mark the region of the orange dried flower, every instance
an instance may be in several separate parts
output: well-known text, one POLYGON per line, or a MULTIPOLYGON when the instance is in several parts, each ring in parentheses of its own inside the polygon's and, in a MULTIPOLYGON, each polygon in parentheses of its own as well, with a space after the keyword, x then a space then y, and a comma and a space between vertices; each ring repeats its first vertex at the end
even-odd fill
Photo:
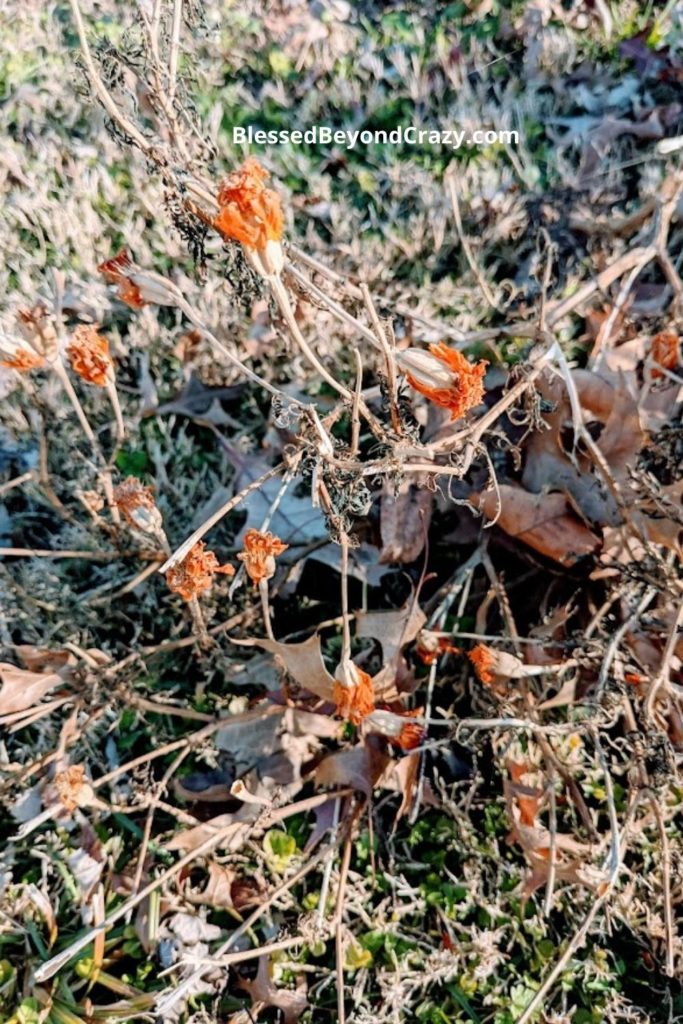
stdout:
POLYGON ((182 561, 168 570, 166 574, 166 580, 169 587, 172 591, 179 594, 184 600, 189 601, 210 589, 215 574, 219 573, 231 576, 235 573, 234 567, 228 564, 221 566, 214 552, 205 551, 204 542, 199 541, 190 551, 182 561))
POLYGON ((492 649, 483 644, 479 644, 467 655, 473 666, 478 678, 484 685, 490 685, 495 682, 495 674, 492 670, 495 664, 495 657, 492 649))
POLYGON ((161 515, 154 501, 152 488, 143 484, 135 476, 130 476, 114 488, 113 497, 116 505, 130 525, 145 532, 158 533, 162 525, 161 515))
POLYGON ((284 219, 279 196, 272 190, 266 188, 264 183, 270 176, 254 157, 247 159, 241 168, 230 175, 222 184, 217 197, 220 211, 214 222, 215 227, 224 237, 238 241, 248 248, 259 250, 264 249, 269 241, 280 241, 283 233, 284 219))
POLYGON ((69 811, 75 810, 80 804, 84 789, 86 793, 90 793, 90 787, 86 784, 85 771, 83 765, 72 765, 57 774, 54 780, 55 790, 62 805, 69 811))
MULTIPOLYGON (((680 361, 680 338, 676 332, 667 330, 657 333, 651 340, 650 354, 652 361, 669 370, 675 370, 680 361)), ((661 378, 666 376, 660 371, 652 367, 651 374, 653 378, 661 378)))
POLYGON ((101 387, 105 386, 113 375, 113 362, 109 352, 108 341, 91 326, 81 325, 75 329, 67 349, 67 353, 74 371, 86 381, 101 387))
POLYGON ((411 386, 435 404, 450 411, 452 420, 460 419, 467 411, 481 403, 484 393, 483 379, 489 362, 482 360, 473 365, 462 353, 441 343, 429 345, 429 352, 412 348, 397 354, 397 361, 411 386))
POLYGON ((371 676, 349 661, 345 672, 340 664, 337 671, 333 688, 333 700, 336 705, 336 714, 358 726, 361 721, 375 710, 375 701, 374 690, 371 676))
POLYGON ((20 347, 15 347, 10 355, 9 351, 4 359, 0 359, 0 366, 15 370, 19 372, 27 372, 42 367, 45 363, 45 359, 36 353, 20 347))
POLYGON ((262 533, 252 527, 246 534, 244 540, 244 551, 237 555, 238 560, 243 562, 247 573, 252 581, 257 585, 273 576, 276 568, 275 557, 283 553, 289 547, 277 537, 270 532, 262 533))
POLYGON ((134 267, 127 250, 124 248, 112 258, 98 265, 97 269, 104 277, 107 282, 117 286, 119 298, 130 307, 134 309, 140 309, 146 304, 139 287, 129 278, 134 267))
POLYGON ((459 648, 451 643, 451 638, 446 635, 441 635, 435 632, 428 630, 422 630, 418 635, 416 643, 416 653, 424 664, 430 666, 437 660, 440 655, 447 653, 452 653, 456 654, 461 653, 459 648))

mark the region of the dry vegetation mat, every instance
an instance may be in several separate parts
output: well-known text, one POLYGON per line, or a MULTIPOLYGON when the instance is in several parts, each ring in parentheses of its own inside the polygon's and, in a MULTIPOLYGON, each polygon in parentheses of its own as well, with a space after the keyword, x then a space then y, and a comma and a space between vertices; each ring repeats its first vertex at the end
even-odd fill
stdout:
POLYGON ((683 685, 682 466, 683 12, 679 4, 489 0, 435 5, 306 0, 197 3, 193 0, 9 2, 0 65, 2 304, 0 327, 0 748, 4 846, 0 871, 0 1018, 8 1024, 325 1022, 583 1024, 683 1021, 682 827, 683 685), (492 127, 518 133, 516 145, 237 145, 234 126, 279 133, 316 124, 351 132, 492 127))

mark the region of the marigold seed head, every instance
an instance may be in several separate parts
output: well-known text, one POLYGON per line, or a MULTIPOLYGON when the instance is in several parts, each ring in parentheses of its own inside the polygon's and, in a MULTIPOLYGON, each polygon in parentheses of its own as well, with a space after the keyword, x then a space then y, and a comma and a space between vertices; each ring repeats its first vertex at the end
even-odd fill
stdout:
POLYGON ((276 569, 275 557, 283 553, 289 547, 277 537, 269 532, 263 533, 253 528, 246 533, 244 540, 244 550, 237 555, 238 560, 244 563, 245 569, 253 583, 257 585, 263 581, 272 578, 276 569))
POLYGON ((358 726, 375 708, 375 702, 374 689, 371 676, 350 661, 345 664, 341 664, 337 667, 333 689, 333 700, 336 706, 336 715, 358 726))
POLYGON ((483 379, 489 362, 482 360, 475 365, 459 352, 442 343, 429 345, 429 353, 413 348, 397 354, 397 363, 404 372, 411 387, 437 405, 450 411, 452 421, 461 418, 468 411, 481 403, 484 393, 483 379))
POLYGON ((20 347, 16 346, 10 351, 9 346, 5 346, 0 341, 0 366, 23 373, 40 368, 45 365, 45 359, 36 353, 20 347))
POLYGON ((418 635, 416 643, 416 653, 424 664, 430 666, 443 654, 448 653, 452 653, 456 654, 461 653, 459 648, 451 643, 451 638, 429 630, 422 630, 418 635))
POLYGON ((229 175, 221 185, 217 198, 220 209, 213 222, 214 227, 224 238, 240 242, 248 253, 257 254, 258 259, 252 263, 258 271, 266 276, 280 271, 283 261, 280 243, 284 225, 284 219, 279 195, 264 185, 269 176, 255 158, 248 158, 241 168, 229 175))
POLYGON ((135 476, 129 476, 114 488, 113 496, 115 504, 130 525, 144 532, 158 534, 162 527, 162 517, 154 501, 152 488, 143 484, 135 476))
POLYGON ((67 355, 75 372, 87 382, 102 387, 113 378, 114 371, 113 362, 109 352, 109 346, 107 340, 96 331, 94 327, 86 325, 80 325, 75 330, 67 348, 67 355))
POLYGON ((409 711, 394 712, 382 709, 373 711, 365 720, 365 724, 387 738, 392 745, 404 751, 414 750, 422 744, 426 734, 426 728, 422 723, 415 720, 420 718, 423 712, 422 708, 409 711))
POLYGON ((140 309, 146 304, 137 285, 131 280, 130 276, 134 270, 134 266, 125 247, 117 253, 114 257, 98 265, 97 269, 109 284, 116 285, 119 297, 125 304, 134 309, 140 309))
POLYGON ((205 545, 200 540, 190 551, 182 561, 168 570, 166 574, 166 580, 169 587, 172 591, 179 594, 184 600, 189 601, 210 589, 213 582, 214 575, 218 573, 233 576, 235 571, 231 565, 220 565, 216 556, 212 551, 205 551, 205 545))

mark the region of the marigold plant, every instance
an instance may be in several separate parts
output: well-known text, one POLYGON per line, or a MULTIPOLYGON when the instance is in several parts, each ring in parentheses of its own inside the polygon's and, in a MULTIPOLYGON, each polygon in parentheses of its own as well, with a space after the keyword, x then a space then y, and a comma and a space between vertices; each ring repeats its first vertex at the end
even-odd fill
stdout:
POLYGON ((216 574, 234 575, 234 567, 228 564, 220 565, 219 560, 213 552, 205 550, 204 542, 199 541, 190 551, 182 561, 168 569, 166 576, 167 584, 172 591, 179 594, 185 601, 190 601, 210 589, 216 574))
POLYGON ((244 551, 239 553, 237 557, 244 565, 247 573, 254 584, 258 585, 263 581, 272 578, 276 569, 275 558, 287 550, 288 546, 270 532, 262 533, 252 527, 246 534, 244 540, 244 551))

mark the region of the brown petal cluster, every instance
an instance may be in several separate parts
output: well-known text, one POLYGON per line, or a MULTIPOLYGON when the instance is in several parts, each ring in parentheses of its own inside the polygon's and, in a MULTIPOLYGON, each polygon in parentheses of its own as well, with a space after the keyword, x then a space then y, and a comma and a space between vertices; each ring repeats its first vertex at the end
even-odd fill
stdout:
POLYGON ((232 173, 222 184, 217 197, 220 211, 214 222, 214 226, 225 238, 238 241, 246 247, 257 250, 265 249, 269 241, 279 242, 282 238, 284 219, 279 196, 273 191, 265 187, 264 183, 269 177, 268 173, 255 158, 248 158, 240 169, 232 173))
POLYGON ((270 532, 262 533, 252 528, 246 534, 244 540, 244 551, 238 554, 237 558, 244 564, 246 571, 253 583, 258 585, 263 581, 272 578, 276 569, 275 558, 287 550, 288 546, 270 532))
POLYGON ((67 354, 74 370, 83 380, 101 387, 105 386, 113 377, 114 369, 107 340, 96 331, 94 327, 86 325, 80 325, 75 329, 67 349, 67 354))
POLYGON ((484 393, 483 379, 489 362, 483 360, 474 365, 460 352, 441 343, 429 345, 429 354, 420 349, 410 349, 398 355, 397 361, 406 374, 409 384, 433 403, 450 411, 452 421, 461 418, 468 411, 481 403, 484 393))
POLYGON ((350 661, 345 667, 340 665, 335 676, 335 682, 333 688, 333 700, 336 706, 336 712, 338 716, 357 725, 375 710, 375 700, 374 689, 371 676, 350 661))
POLYGON ((211 588, 215 574, 234 575, 234 567, 228 564, 221 566, 216 556, 213 552, 205 550, 204 542, 199 541, 182 561, 168 570, 166 574, 166 580, 169 587, 172 591, 179 594, 184 600, 189 601, 197 597, 211 588))
POLYGON ((113 495, 115 504, 126 520, 131 526, 148 533, 158 533, 162 525, 161 515, 154 501, 152 488, 143 484, 140 480, 133 476, 129 476, 121 483, 115 487, 113 495))

